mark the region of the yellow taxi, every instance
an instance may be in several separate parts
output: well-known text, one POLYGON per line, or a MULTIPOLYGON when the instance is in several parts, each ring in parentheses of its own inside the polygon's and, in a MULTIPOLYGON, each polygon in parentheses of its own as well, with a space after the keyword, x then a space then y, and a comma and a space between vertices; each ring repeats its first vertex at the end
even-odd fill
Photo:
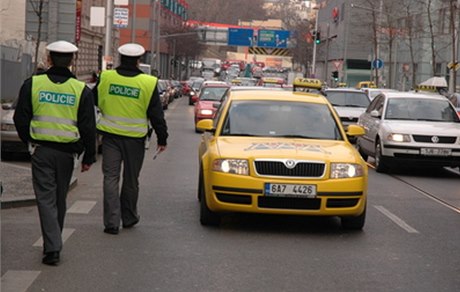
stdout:
POLYGON ((285 79, 280 77, 262 77, 259 82, 259 86, 268 87, 283 87, 283 86, 285 83, 285 79))
POLYGON ((347 138, 364 134, 364 129, 357 125, 350 125, 345 133, 338 117, 329 102, 321 95, 301 92, 279 91, 248 90, 230 92, 220 107, 214 119, 201 120, 196 125, 198 129, 204 131, 199 148, 199 172, 198 197, 200 201, 200 221, 202 225, 219 225, 223 212, 240 212, 295 215, 340 216, 342 228, 360 230, 364 226, 366 214, 368 168, 366 164, 347 138))
POLYGON ((356 86, 357 89, 368 88, 377 88, 376 84, 372 81, 360 81, 362 82, 358 82, 356 86))
POLYGON ((305 78, 299 77, 294 80, 293 85, 293 91, 299 92, 320 93, 324 85, 322 81, 318 79, 310 78, 305 78))

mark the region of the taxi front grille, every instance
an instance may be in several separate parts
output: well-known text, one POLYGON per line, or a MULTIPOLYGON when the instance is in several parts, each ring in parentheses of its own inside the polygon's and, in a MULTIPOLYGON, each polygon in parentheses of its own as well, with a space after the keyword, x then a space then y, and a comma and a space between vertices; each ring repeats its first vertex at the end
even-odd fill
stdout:
POLYGON ((263 196, 258 198, 258 207, 263 208, 285 209, 300 210, 319 210, 321 205, 321 199, 317 198, 313 199, 307 198, 292 198, 270 197, 263 196))
POLYGON ((413 137, 414 141, 418 142, 427 143, 437 143, 452 144, 456 142, 457 137, 442 136, 430 135, 413 135, 413 137))
POLYGON ((324 173, 325 169, 325 163, 305 162, 299 162, 292 168, 288 168, 283 161, 255 161, 255 165, 256 171, 258 175, 269 176, 297 177, 322 177, 324 173))

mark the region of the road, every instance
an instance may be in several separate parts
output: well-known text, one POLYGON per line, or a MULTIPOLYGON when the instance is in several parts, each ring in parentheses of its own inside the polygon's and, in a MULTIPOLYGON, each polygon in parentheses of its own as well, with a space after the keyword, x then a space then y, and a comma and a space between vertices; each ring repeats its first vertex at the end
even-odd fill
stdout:
POLYGON ((197 146, 201 136, 193 131, 193 110, 185 97, 175 101, 166 112, 170 135, 168 150, 152 161, 154 150, 149 148, 141 175, 139 210, 141 217, 139 225, 132 229, 122 231, 116 236, 103 233, 102 214, 102 177, 100 160, 87 173, 78 173, 78 185, 69 194, 64 236, 65 240, 60 266, 52 267, 41 264, 42 251, 36 206, 2 210, 1 223, 2 241, 1 262, 2 292, 19 291, 295 291, 460 291, 460 173, 446 169, 434 170, 429 174, 424 170, 405 169, 391 175, 378 173, 370 168, 368 214, 366 225, 362 232, 348 232, 341 229, 338 218, 289 217, 235 214, 225 216, 220 228, 202 227, 199 223, 199 206, 196 198, 197 180, 197 146))

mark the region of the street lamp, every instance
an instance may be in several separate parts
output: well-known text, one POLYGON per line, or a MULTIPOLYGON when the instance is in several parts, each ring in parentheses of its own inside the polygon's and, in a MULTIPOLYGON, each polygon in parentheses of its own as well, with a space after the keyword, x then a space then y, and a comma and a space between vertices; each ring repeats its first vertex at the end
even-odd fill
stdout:
POLYGON ((316 42, 318 34, 318 23, 319 9, 321 9, 317 6, 316 6, 312 8, 317 11, 316 12, 315 27, 314 29, 315 33, 315 37, 313 45, 312 68, 311 66, 311 77, 316 77, 316 58, 317 42, 316 42))

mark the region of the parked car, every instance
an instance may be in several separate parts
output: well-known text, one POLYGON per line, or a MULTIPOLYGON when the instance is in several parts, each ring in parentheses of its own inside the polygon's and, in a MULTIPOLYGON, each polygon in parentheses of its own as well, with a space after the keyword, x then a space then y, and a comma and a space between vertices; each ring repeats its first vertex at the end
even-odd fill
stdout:
POLYGON ((200 221, 202 225, 219 225, 223 212, 239 212, 296 215, 329 216, 340 216, 343 228, 360 230, 365 225, 367 193, 367 165, 346 137, 364 134, 364 128, 354 124, 345 132, 336 113, 328 101, 321 95, 280 90, 255 90, 251 91, 230 91, 228 96, 221 105, 214 120, 206 119, 197 122, 197 129, 206 131, 199 146, 198 195, 200 202, 200 221))
POLYGON ((360 117, 358 123, 366 129, 366 133, 357 139, 357 147, 363 158, 367 159, 369 155, 375 158, 375 167, 378 172, 387 172, 395 165, 440 167, 447 166, 455 167, 460 166, 460 119, 453 105, 444 97, 439 95, 401 92, 384 92, 377 96, 371 103, 365 112, 360 117))
MULTIPOLYGON (((219 105, 225 94, 228 90, 230 86, 224 83, 222 84, 216 83, 212 83, 203 86, 200 92, 198 100, 195 104, 194 113, 194 121, 195 125, 199 121, 203 119, 213 119, 219 105)), ((195 126, 195 131, 199 133, 199 131, 195 126)))
POLYGON ((370 105, 370 100, 366 94, 362 91, 357 89, 345 88, 329 88, 324 90, 325 95, 327 99, 334 107, 338 114, 343 125, 345 129, 351 124, 356 124, 360 116, 366 109, 370 105))
POLYGON ((161 102, 164 110, 168 109, 169 104, 170 100, 170 88, 168 83, 167 80, 161 79, 159 81, 158 79, 158 84, 157 86, 160 97, 161 102))
POLYGON ((181 81, 181 88, 182 90, 181 95, 183 95, 188 96, 190 92, 191 88, 191 85, 186 81, 181 81))
POLYGON ((15 110, 15 105, 16 101, 12 102, 2 103, 1 112, 1 154, 2 156, 13 153, 28 153, 28 149, 26 145, 22 141, 19 137, 16 128, 14 124, 13 118, 15 110))
POLYGON ((170 83, 172 87, 173 91, 173 95, 175 99, 176 99, 182 96, 182 86, 180 82, 180 81, 175 80, 171 80, 170 83))

